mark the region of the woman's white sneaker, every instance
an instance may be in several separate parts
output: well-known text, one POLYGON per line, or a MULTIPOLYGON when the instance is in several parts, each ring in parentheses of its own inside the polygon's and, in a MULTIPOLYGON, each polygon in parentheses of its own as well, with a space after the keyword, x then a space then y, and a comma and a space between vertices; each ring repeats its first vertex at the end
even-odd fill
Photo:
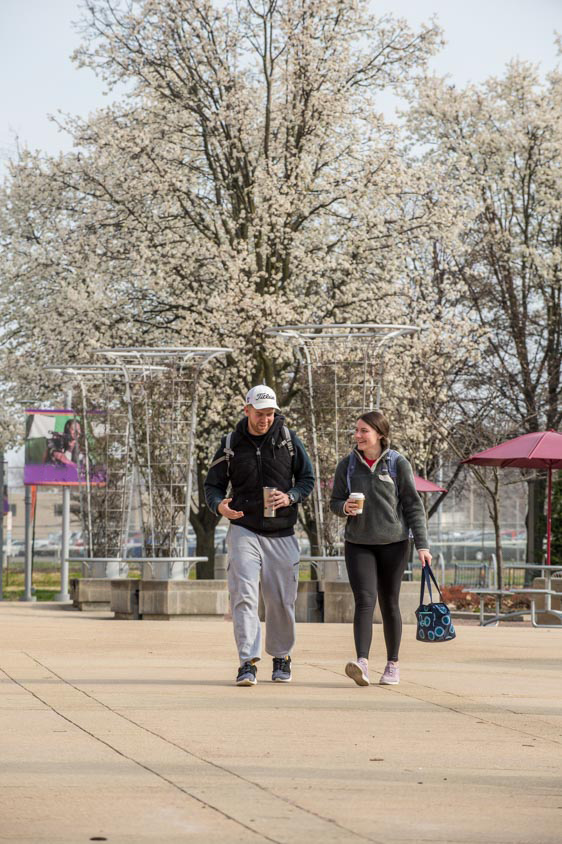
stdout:
POLYGON ((379 684, 399 684, 400 680, 399 667, 397 662, 389 661, 386 665, 385 669, 380 679, 379 684))
POLYGON ((358 686, 366 686, 370 685, 368 670, 368 661, 364 658, 358 658, 357 661, 351 661, 346 664, 345 671, 346 675, 352 679, 358 686))

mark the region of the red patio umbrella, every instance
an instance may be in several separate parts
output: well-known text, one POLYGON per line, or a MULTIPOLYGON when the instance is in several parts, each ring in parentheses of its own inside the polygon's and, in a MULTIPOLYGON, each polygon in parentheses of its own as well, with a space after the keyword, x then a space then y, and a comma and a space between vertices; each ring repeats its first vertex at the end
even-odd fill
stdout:
POLYGON ((448 490, 428 480, 414 474, 415 489, 419 492, 444 492, 448 490))
POLYGON ((535 468, 548 470, 547 519, 547 565, 551 565, 551 522, 552 500, 552 470, 562 469, 562 435, 553 430, 543 432, 531 433, 507 441, 499 445, 473 455, 462 462, 486 466, 495 466, 503 468, 535 468))

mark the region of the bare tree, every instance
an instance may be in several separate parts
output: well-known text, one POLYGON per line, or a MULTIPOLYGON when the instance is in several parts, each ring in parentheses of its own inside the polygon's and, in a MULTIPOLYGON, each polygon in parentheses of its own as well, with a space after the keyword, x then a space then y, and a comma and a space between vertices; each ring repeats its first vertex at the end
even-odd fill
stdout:
MULTIPOLYGON (((479 370, 480 383, 491 385, 493 402, 500 406, 514 433, 536 432, 544 427, 557 429, 562 419, 561 390, 562 325, 561 318, 562 266, 561 168, 562 132, 562 82, 559 73, 553 73, 542 84, 532 66, 513 61, 502 79, 492 79, 483 85, 460 90, 438 79, 425 79, 410 115, 410 127, 417 140, 428 145, 427 159, 438 165, 457 199, 451 199, 458 215, 456 246, 450 251, 457 279, 464 285, 464 302, 486 333, 487 352, 481 359, 479 370)), ((529 532, 529 560, 541 557, 542 529, 529 532)), ((530 505, 537 521, 544 499, 544 483, 530 483, 530 496, 538 498, 539 507, 530 505)))

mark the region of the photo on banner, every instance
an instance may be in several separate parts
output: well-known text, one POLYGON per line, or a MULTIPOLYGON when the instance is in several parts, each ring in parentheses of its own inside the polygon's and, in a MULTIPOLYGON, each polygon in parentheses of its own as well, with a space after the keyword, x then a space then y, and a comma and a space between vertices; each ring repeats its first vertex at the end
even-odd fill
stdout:
POLYGON ((81 416, 68 409, 28 409, 26 413, 26 425, 24 483, 32 485, 63 485, 76 486, 87 483, 88 475, 91 485, 103 485, 106 481, 106 468, 98 458, 102 451, 100 447, 104 432, 103 422, 87 425, 87 433, 81 416))

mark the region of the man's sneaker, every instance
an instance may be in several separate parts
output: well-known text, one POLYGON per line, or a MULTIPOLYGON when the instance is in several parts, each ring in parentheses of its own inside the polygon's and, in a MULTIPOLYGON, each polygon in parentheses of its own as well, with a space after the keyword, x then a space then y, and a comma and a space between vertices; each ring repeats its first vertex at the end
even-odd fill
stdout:
POLYGON ((397 662, 389 661, 386 665, 384 672, 379 680, 380 684, 398 684, 400 680, 399 671, 399 667, 397 662))
POLYGON ((286 657, 277 657, 273 658, 273 665, 272 682, 290 682, 292 678, 291 671, 291 660, 290 655, 286 657))
POLYGON ((358 658, 357 661, 352 661, 348 662, 345 668, 345 672, 358 686, 368 686, 370 683, 368 671, 368 661, 364 658, 358 658))
POLYGON ((256 678, 257 670, 256 665, 248 661, 240 666, 236 680, 236 685, 241 686, 249 686, 254 685, 258 682, 256 678))

